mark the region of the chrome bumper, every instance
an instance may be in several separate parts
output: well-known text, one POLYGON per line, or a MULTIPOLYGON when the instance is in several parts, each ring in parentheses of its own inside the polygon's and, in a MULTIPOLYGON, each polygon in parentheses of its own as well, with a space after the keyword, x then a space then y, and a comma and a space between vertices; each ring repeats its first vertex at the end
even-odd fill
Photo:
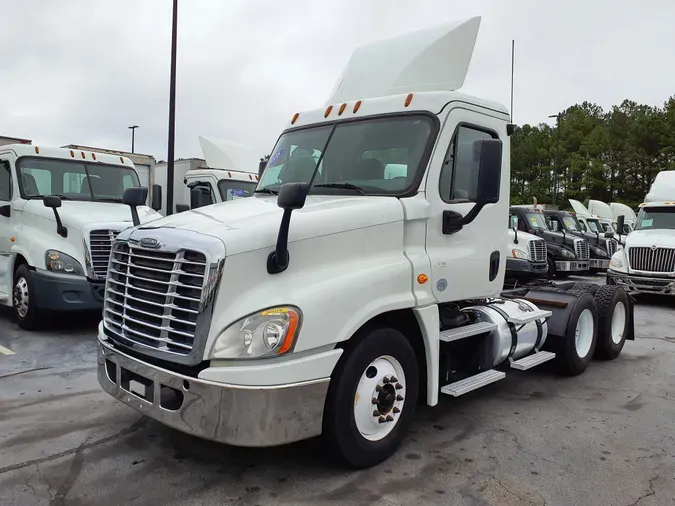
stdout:
POLYGON ((606 270, 609 266, 610 260, 608 259, 591 259, 589 260, 590 268, 606 270))
POLYGON ((116 399, 163 424, 195 436, 237 446, 254 447, 275 446, 316 436, 321 433, 324 405, 329 383, 329 378, 303 383, 264 387, 250 387, 221 384, 179 374, 147 364, 120 352, 99 341, 98 352, 98 381, 102 388, 116 399))
POLYGON ((556 261, 555 263, 557 271, 567 272, 586 271, 590 268, 589 265, 589 261, 556 261))
POLYGON ((649 293, 661 295, 671 295, 675 296, 675 278, 650 277, 624 273, 608 270, 607 273, 608 280, 610 279, 630 293, 649 293))

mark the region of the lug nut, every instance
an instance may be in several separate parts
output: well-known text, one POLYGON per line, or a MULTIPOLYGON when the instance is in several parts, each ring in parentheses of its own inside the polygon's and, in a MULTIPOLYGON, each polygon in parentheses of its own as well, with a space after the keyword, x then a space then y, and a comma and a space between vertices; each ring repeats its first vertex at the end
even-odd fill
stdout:
POLYGON ((372 398, 371 403, 374 405, 378 404, 378 399, 376 398, 372 398))
POLYGON ((395 377, 393 375, 390 379, 391 382, 393 383, 397 383, 398 381, 399 380, 395 377))
POLYGON ((385 417, 381 416, 380 417, 378 421, 381 424, 386 423, 386 421, 385 417))
POLYGON ((388 384, 390 380, 385 376, 382 380, 382 381, 384 384, 388 384))
POLYGON ((400 412, 400 409, 397 407, 393 407, 392 411, 396 414, 400 412))
POLYGON ((374 417, 378 417, 382 415, 381 414, 377 409, 373 411, 373 415, 374 417))
POLYGON ((403 386, 399 383, 398 382, 395 386, 395 389, 398 390, 403 389, 403 386))
POLYGON ((379 393, 382 389, 383 388, 379 385, 376 385, 375 389, 377 393, 378 392, 379 393))
POLYGON ((400 395, 397 395, 396 400, 399 401, 403 401, 404 399, 404 397, 400 395))
POLYGON ((387 422, 391 422, 394 421, 393 417, 391 415, 387 415, 386 420, 387 422))

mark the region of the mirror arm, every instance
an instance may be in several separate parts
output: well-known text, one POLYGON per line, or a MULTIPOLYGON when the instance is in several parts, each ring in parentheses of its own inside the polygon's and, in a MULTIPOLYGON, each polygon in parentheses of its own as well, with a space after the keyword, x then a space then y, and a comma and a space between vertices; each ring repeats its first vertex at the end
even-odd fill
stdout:
POLYGON ((67 228, 63 225, 59 214, 57 209, 52 207, 54 214, 57 227, 57 233, 64 238, 66 238, 68 234, 67 228))
POLYGON ((464 226, 469 224, 474 221, 474 220, 487 203, 488 202, 480 202, 475 204, 473 208, 463 217, 459 212, 447 210, 443 211, 442 233, 446 235, 451 235, 461 230, 464 226))
POLYGON ((288 239, 292 209, 285 209, 282 217, 275 251, 271 252, 268 257, 267 264, 267 270, 269 274, 277 274, 286 270, 289 264, 290 256, 287 248, 288 244, 288 239))

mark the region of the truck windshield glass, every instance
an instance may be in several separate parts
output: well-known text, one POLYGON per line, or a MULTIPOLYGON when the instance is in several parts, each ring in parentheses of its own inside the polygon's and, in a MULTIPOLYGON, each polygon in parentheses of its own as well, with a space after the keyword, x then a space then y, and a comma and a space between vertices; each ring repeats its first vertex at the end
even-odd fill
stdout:
POLYGON ((564 216, 563 215, 562 220, 566 229, 570 231, 581 231, 581 227, 579 223, 575 217, 571 216, 564 216))
POLYGON ((637 219, 635 230, 664 229, 675 229, 675 207, 646 207, 641 209, 637 219))
POLYGON ((357 121, 312 127, 282 134, 273 151, 256 191, 266 189, 278 191, 281 185, 289 182, 312 181, 311 194, 336 194, 397 195, 409 192, 423 166, 425 153, 430 143, 434 126, 431 118, 421 116, 411 116, 369 119, 357 121))
POLYGON ((229 179, 222 179, 218 181, 218 188, 222 201, 228 201, 251 196, 256 188, 257 183, 255 182, 237 181, 229 179))
POLYGON ((542 214, 535 213, 527 213, 526 215, 529 222, 531 228, 541 230, 547 230, 546 222, 542 214))
POLYGON ((600 231, 600 227, 598 221, 593 219, 586 219, 586 221, 591 232, 595 233, 600 231))
POLYGON ((118 166, 65 160, 60 160, 24 157, 18 160, 17 168, 22 196, 31 199, 52 195, 56 195, 67 200, 113 202, 122 202, 123 193, 126 188, 140 186, 138 175, 132 168, 118 166))

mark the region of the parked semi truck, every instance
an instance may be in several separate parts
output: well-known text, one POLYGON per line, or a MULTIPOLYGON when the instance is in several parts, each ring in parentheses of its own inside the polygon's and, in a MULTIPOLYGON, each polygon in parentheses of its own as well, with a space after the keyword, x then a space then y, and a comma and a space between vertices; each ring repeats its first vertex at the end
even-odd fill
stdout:
POLYGON ((570 234, 552 230, 547 225, 544 212, 538 205, 516 205, 510 207, 510 219, 512 224, 516 226, 518 230, 538 236, 546 241, 547 251, 547 276, 551 279, 557 276, 563 278, 575 273, 583 274, 589 271, 590 267, 589 257, 590 249, 586 240, 570 234))
MULTIPOLYGON (((123 190, 141 185, 133 164, 128 158, 103 153, 21 144, 0 146, 0 304, 11 307, 21 328, 34 329, 43 318, 46 311, 102 310, 104 289, 112 243, 117 234, 132 224, 132 215, 128 206, 122 204, 123 190)), ((160 216, 158 212, 142 204, 137 211, 143 224, 160 216)))
POLYGON ((508 231, 506 253, 506 286, 519 281, 546 277, 548 272, 547 251, 546 241, 538 236, 522 231, 518 231, 518 216, 510 215, 510 227, 508 231))
MULTIPOLYGON (((369 467, 394 454, 407 432, 419 402, 434 407, 442 396, 456 397, 553 359, 564 374, 582 374, 593 356, 615 358, 633 334, 633 307, 623 288, 571 283, 503 292, 510 178, 509 112, 504 106, 459 93, 473 50, 481 18, 426 30, 356 49, 325 106, 293 115, 271 152, 270 162, 253 196, 188 211, 119 234, 111 256, 103 320, 99 327, 98 381, 105 391, 127 405, 167 425, 204 438, 240 446, 272 446, 321 435, 333 455, 351 467, 369 467), (385 177, 385 165, 403 165, 398 177, 385 177)), ((135 189, 127 190, 127 203, 136 204, 135 189)))
POLYGON ((609 263, 611 256, 618 248, 618 243, 613 238, 613 232, 602 232, 594 231, 590 228, 584 231, 575 213, 557 210, 545 210, 544 215, 548 226, 553 230, 583 238, 588 245, 589 251, 589 262, 590 272, 597 272, 604 271, 609 267, 609 263))
MULTIPOLYGON (((613 255, 607 275, 607 285, 621 285, 631 293, 651 293, 665 295, 675 295, 675 171, 663 171, 658 173, 644 201, 640 206, 635 228, 625 239, 625 247, 613 255)), ((620 215, 617 220, 619 230, 623 230, 624 216, 620 215)))

